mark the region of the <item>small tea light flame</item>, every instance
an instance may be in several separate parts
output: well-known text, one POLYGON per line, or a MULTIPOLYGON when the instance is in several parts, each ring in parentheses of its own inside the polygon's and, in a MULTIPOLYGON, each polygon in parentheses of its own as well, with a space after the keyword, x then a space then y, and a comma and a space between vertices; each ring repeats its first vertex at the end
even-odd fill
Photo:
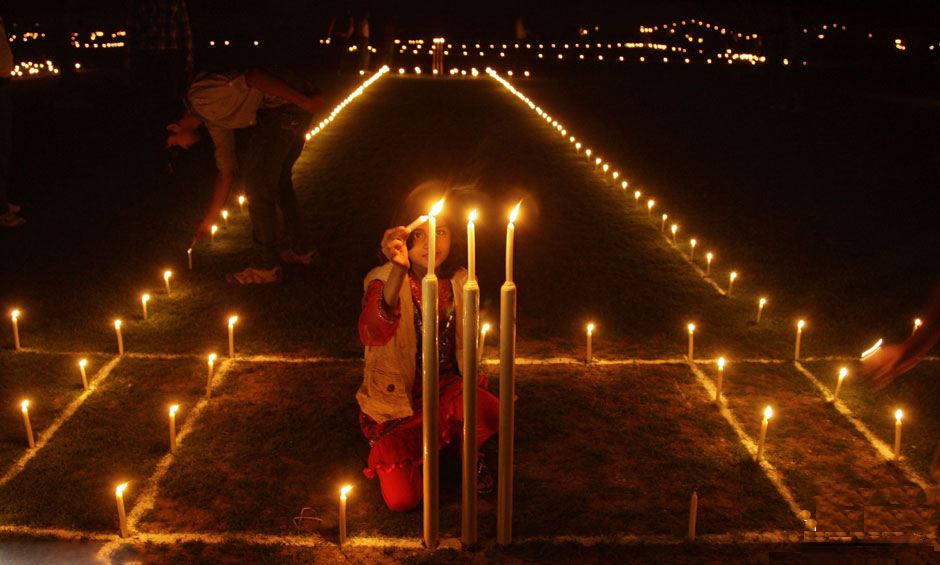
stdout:
POLYGON ((28 400, 23 400, 21 403, 21 411, 24 413, 28 412, 29 404, 30 406, 30 401, 28 400))
POLYGON ((693 323, 689 323, 687 327, 689 333, 692 334, 693 334, 696 328, 696 325, 693 323))
POLYGON ((726 364, 726 359, 723 357, 719 357, 717 361, 717 365, 720 370, 723 370, 726 364))
POLYGON ((13 309, 10 314, 12 321, 16 322, 21 315, 21 311, 18 309, 13 309))
POLYGON ((178 404, 174 404, 169 407, 169 415, 171 416, 175 416, 179 409, 179 405, 178 404))
POLYGON ((903 412, 900 408, 895 411, 895 417, 897 422, 900 423, 903 417, 903 412))
POLYGON ((229 327, 233 327, 237 322, 239 318, 237 315, 233 315, 229 317, 228 321, 228 325, 229 327))
POLYGON ((587 324, 586 329, 588 335, 592 335, 594 331, 595 327, 595 323, 591 323, 587 324))
POLYGON ((773 411, 772 407, 769 405, 765 407, 764 412, 764 419, 767 420, 771 419, 773 415, 773 411))
POLYGON ((115 321, 114 319, 114 327, 116 330, 120 330, 122 325, 122 321, 120 319, 116 319, 115 321))

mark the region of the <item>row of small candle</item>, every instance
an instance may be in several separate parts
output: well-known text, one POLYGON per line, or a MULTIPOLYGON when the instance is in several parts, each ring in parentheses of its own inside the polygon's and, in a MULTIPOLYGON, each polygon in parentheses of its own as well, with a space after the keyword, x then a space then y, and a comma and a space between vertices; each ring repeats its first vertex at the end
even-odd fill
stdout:
POLYGON ((374 74, 355 89, 342 101, 333 108, 327 117, 322 120, 306 134, 305 138, 309 140, 316 136, 340 114, 347 105, 360 96, 374 83, 380 78, 390 71, 387 65, 382 67, 374 74))

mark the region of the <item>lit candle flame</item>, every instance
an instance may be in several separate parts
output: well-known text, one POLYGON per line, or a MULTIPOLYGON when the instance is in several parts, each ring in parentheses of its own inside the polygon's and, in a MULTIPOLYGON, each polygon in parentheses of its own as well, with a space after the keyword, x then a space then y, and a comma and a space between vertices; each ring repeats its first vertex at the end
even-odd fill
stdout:
POLYGON ((731 281, 733 282, 737 277, 738 275, 736 271, 732 271, 729 276, 730 280, 731 281))
POLYGON ((345 485, 341 487, 340 492, 341 499, 345 500, 352 489, 352 485, 345 485))
POLYGON ((849 370, 845 367, 841 367, 839 371, 839 378, 840 380, 844 379, 847 375, 849 370))
POLYGON ((21 403, 21 409, 23 413, 24 413, 28 412, 28 408, 30 404, 30 400, 23 400, 21 403))
POLYGON ((717 361, 717 365, 719 369, 719 370, 723 370, 725 366, 727 360, 723 357, 719 357, 717 361))
POLYGON ((174 404, 169 407, 169 415, 171 416, 175 416, 175 415, 179 409, 179 405, 178 404, 174 404))
POLYGON ((690 241, 690 245, 693 249, 695 248, 697 244, 697 240, 694 238, 693 237, 690 241))
POLYGON ((688 331, 691 334, 695 332, 696 326, 694 323, 689 323, 687 327, 688 331))
POLYGON ((879 339, 874 345, 865 351, 860 355, 861 361, 866 359, 878 351, 882 347, 883 343, 883 339, 879 339))
POLYGON ((647 205, 649 211, 650 210, 655 206, 655 200, 651 199, 647 201, 647 205))
POLYGON ((915 318, 914 321, 914 329, 916 330, 922 326, 923 325, 923 321, 919 318, 915 318))
POLYGON ((801 331, 806 325, 806 324, 805 320, 802 320, 802 319, 797 322, 797 329, 801 331))
POLYGON ((767 420, 771 419, 773 415, 773 411, 772 407, 769 405, 765 407, 764 412, 764 419, 767 420))
POLYGON ((519 213, 522 201, 521 199, 516 205, 511 212, 509 216, 509 224, 515 223, 519 213))
POLYGON ((148 293, 144 293, 141 297, 141 301, 145 306, 150 299, 150 295, 148 293))
POLYGON ((121 497, 122 497, 128 486, 128 483, 125 482, 118 485, 115 490, 116 496, 121 497))
POLYGON ((83 358, 79 361, 79 365, 82 369, 83 368, 87 367, 88 361, 88 360, 83 358))
POLYGON ((223 220, 227 220, 229 215, 229 213, 227 210, 223 209, 221 212, 221 217, 222 215, 223 220))
POLYGON ((482 326, 481 330, 481 334, 486 335, 491 328, 490 324, 485 322, 482 326))
POLYGON ((587 324, 586 329, 588 335, 592 335, 595 328, 595 324, 594 323, 591 323, 587 324))
POLYGON ((428 214, 430 216, 438 216, 442 210, 444 203, 444 198, 441 198, 438 202, 433 205, 428 214))
POLYGON ((238 200, 239 205, 243 205, 245 203, 246 199, 247 198, 243 195, 239 195, 238 200))
POLYGON ((12 321, 16 322, 18 319, 19 316, 20 318, 21 313, 19 309, 13 309, 10 314, 12 321))
POLYGON ((172 276, 172 274, 173 274, 171 270, 165 270, 163 274, 164 281, 168 281, 172 276))
POLYGON ((759 300, 759 305, 762 307, 766 305, 767 304, 767 300, 765 297, 761 297, 759 300))
POLYGON ((122 321, 120 319, 116 319, 115 321, 114 319, 114 328, 119 331, 122 325, 122 321))
POLYGON ((233 315, 229 317, 228 321, 228 325, 229 327, 233 327, 237 322, 239 318, 237 315, 233 315))
POLYGON ((902 409, 898 408, 895 413, 895 417, 897 422, 900 423, 903 417, 903 413, 902 409))
POLYGON ((218 226, 216 225, 212 225, 210 229, 211 234, 214 235, 216 234, 218 230, 218 226))
POLYGON ((213 353, 208 356, 208 365, 212 366, 217 358, 217 354, 213 353))
POLYGON ((678 225, 676 224, 672 224, 670 229, 671 229, 672 234, 675 236, 678 230, 678 225))

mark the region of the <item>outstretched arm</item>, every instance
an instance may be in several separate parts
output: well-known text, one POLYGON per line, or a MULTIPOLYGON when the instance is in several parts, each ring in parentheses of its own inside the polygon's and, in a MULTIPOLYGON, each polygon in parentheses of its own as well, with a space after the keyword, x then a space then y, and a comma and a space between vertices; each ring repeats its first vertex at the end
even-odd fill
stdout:
POLYGON ((248 86, 269 95, 283 99, 310 113, 318 111, 324 104, 322 95, 311 97, 305 95, 278 78, 260 69, 251 69, 245 75, 248 86))

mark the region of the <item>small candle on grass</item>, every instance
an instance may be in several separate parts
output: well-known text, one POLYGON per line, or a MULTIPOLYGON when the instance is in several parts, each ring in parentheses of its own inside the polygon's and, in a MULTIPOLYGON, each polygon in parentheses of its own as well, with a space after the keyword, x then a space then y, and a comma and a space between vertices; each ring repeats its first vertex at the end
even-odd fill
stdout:
POLYGON ((655 200, 651 199, 650 198, 647 202, 648 215, 651 219, 652 210, 655 205, 655 200))
POLYGON ((174 404, 169 407, 169 427, 170 449, 171 452, 175 451, 177 446, 176 429, 176 414, 179 409, 179 404, 174 404))
POLYGON ((664 213, 661 216, 661 233, 665 233, 665 228, 666 222, 668 218, 668 214, 664 213))
POLYGON ((693 362, 694 346, 694 334, 696 327, 695 323, 690 323, 687 325, 688 335, 688 358, 689 362, 693 362))
POLYGON ((208 356, 207 363, 207 376, 206 397, 211 399, 212 381, 214 374, 214 367, 217 357, 217 353, 212 353, 208 356))
POLYGON ((694 263, 694 255, 695 249, 697 245, 697 241, 695 238, 691 238, 690 241, 690 251, 689 260, 694 263))
POLYGON ((346 509, 348 494, 352 489, 352 485, 344 485, 340 490, 339 515, 339 545, 341 546, 345 544, 347 538, 346 509))
POLYGON ((833 401, 837 400, 842 387, 843 382, 848 373, 848 369, 845 367, 840 367, 838 375, 837 383, 833 397, 833 401))
POLYGON ((731 296, 733 288, 734 283, 738 275, 736 271, 731 271, 729 275, 729 283, 727 292, 727 296, 731 296))
POLYGON ((235 357, 234 336, 234 327, 238 320, 239 319, 237 315, 233 315, 228 318, 228 335, 229 357, 233 359, 235 357))
POLYGON ((218 226, 213 224, 210 228, 210 244, 215 242, 214 241, 214 237, 218 231, 218 226))
POLYGON ((166 294, 169 296, 171 294, 171 290, 170 279, 172 278, 173 274, 171 270, 165 270, 163 274, 163 278, 165 285, 166 294))
POLYGON ((223 219, 223 223, 226 228, 227 228, 229 224, 228 223, 229 214, 228 210, 224 209, 221 212, 221 216, 223 219))
POLYGON ((795 342, 794 356, 794 360, 798 361, 800 359, 801 349, 801 342, 803 330, 805 328, 806 324, 805 320, 800 319, 797 323, 797 328, 795 342))
POLYGON ((915 318, 913 322, 913 326, 912 335, 924 324, 920 318, 915 318))
POLYGON ((672 224, 671 229, 672 239, 672 243, 675 245, 677 241, 677 234, 679 227, 677 224, 672 224))
POLYGON ((124 347, 121 329, 122 325, 122 321, 120 319, 116 319, 113 324, 116 334, 119 355, 124 356, 124 347))
POLYGON ((706 253, 706 276, 709 275, 712 262, 714 258, 714 253, 710 251, 706 253))
POLYGON ((634 191, 635 206, 639 206, 639 200, 641 196, 641 191, 638 190, 634 191))
POLYGON ((237 200, 239 205, 240 213, 243 214, 244 212, 244 206, 247 200, 245 196, 246 195, 239 195, 237 200))
POLYGON ((895 460, 899 460, 901 456, 901 446, 902 424, 903 412, 899 407, 895 413, 896 422, 895 425, 895 434, 893 455, 895 460))
POLYGON ((774 413, 772 407, 767 405, 764 410, 764 419, 763 417, 755 461, 760 461, 763 455, 769 421, 774 413))
POLYGON ((592 338, 595 327, 595 323, 589 323, 586 327, 586 346, 585 361, 587 364, 591 363, 593 358, 592 349, 592 338))
POLYGON ((10 314, 12 323, 13 334, 14 340, 14 351, 20 351, 21 347, 19 331, 18 324, 18 319, 22 312, 18 309, 13 309, 10 314))
POLYGON ((120 534, 122 538, 128 537, 127 521, 124 503, 124 494, 129 484, 125 482, 118 485, 115 490, 116 502, 119 520, 120 534))
POLYGON ((88 364, 88 360, 84 358, 79 361, 78 365, 80 370, 83 387, 83 391, 88 389, 88 383, 86 371, 86 368, 88 364))
POLYGON ((491 330, 491 326, 488 322, 481 325, 479 349, 478 353, 479 359, 478 363, 482 362, 483 356, 483 351, 487 334, 491 330))
POLYGON ((148 316, 148 312, 147 305, 150 299, 150 293, 145 293, 141 295, 141 299, 143 319, 147 320, 148 316))
POLYGON ((187 255, 188 269, 191 271, 193 268, 192 252, 192 248, 188 248, 187 251, 187 255))
POLYGON ((717 365, 718 373, 716 381, 716 390, 715 401, 720 404, 722 402, 721 397, 722 396, 723 378, 724 371, 726 364, 726 359, 723 357, 719 357, 717 361, 717 365))
POLYGON ((29 410, 30 400, 23 400, 21 403, 21 410, 23 417, 28 446, 31 449, 35 447, 35 443, 32 429, 29 417, 29 410))
POLYGON ((763 311, 767 303, 767 299, 764 297, 760 297, 758 303, 758 308, 756 317, 755 324, 759 324, 761 320, 763 311))

